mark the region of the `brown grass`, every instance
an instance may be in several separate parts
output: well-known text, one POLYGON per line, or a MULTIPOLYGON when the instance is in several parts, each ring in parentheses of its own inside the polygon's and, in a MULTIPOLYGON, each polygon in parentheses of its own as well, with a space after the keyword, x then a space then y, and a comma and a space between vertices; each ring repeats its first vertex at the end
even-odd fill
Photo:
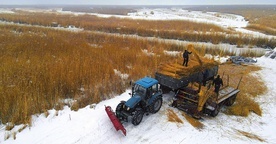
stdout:
POLYGON ((18 132, 22 132, 27 126, 28 125, 25 125, 19 129, 18 128, 18 132))
POLYGON ((250 139, 256 140, 262 142, 266 142, 266 140, 255 134, 247 132, 240 130, 235 130, 240 134, 241 134, 246 137, 250 139))
POLYGON ((235 44, 240 46, 249 45, 255 45, 259 47, 269 47, 274 48, 276 45, 275 39, 258 38, 250 37, 239 33, 238 36, 229 36, 220 33, 232 34, 231 33, 237 34, 238 33, 232 31, 226 30, 218 26, 212 24, 192 22, 191 21, 169 20, 171 21, 159 20, 138 20, 117 18, 113 17, 109 18, 101 18, 96 16, 86 15, 73 16, 71 15, 64 15, 53 13, 39 13, 19 12, 15 14, 0 14, 0 20, 7 21, 24 24, 51 26, 53 22, 57 22, 59 24, 64 27, 71 25, 78 27, 84 28, 85 30, 96 31, 111 33, 132 34, 141 36, 146 37, 156 37, 168 39, 175 39, 188 41, 201 42, 210 42, 215 44, 222 43, 226 43, 235 44), (195 31, 199 32, 201 33, 195 33, 195 31))
POLYGON ((9 131, 13 129, 15 125, 12 123, 8 123, 5 128, 5 130, 9 131))
MULTIPOLYGON (((261 24, 250 24, 245 28, 252 30, 258 31, 263 33, 272 35, 276 35, 276 28, 273 29, 273 28, 268 27, 261 24)), ((276 15, 275 14, 274 18, 271 19, 276 19, 276 15)), ((267 20, 266 22, 268 22, 267 20)))
POLYGON ((14 132, 12 134, 13 140, 16 140, 16 134, 18 133, 14 132))
POLYGON ((276 34, 276 18, 275 9, 248 9, 250 10, 245 10, 241 12, 238 13, 241 13, 244 17, 249 20, 249 24, 247 27, 247 28, 252 30, 256 30, 263 33, 273 35, 275 36, 276 34))
MULTIPOLYGON (((247 21, 249 21, 249 26, 248 24, 247 28, 256 30, 267 34, 274 35, 275 35, 276 25, 276 19, 275 6, 273 5, 246 5, 242 6, 216 6, 212 7, 212 10, 215 11, 240 15, 244 16, 247 21)), ((203 11, 207 11, 209 10, 205 8, 207 7, 199 7, 195 9, 197 10, 203 11)), ((192 8, 193 9, 194 11, 194 8, 192 8)))
POLYGON ((195 128, 200 130, 204 128, 204 124, 200 122, 200 121, 195 119, 188 115, 183 112, 180 113, 182 113, 182 117, 183 115, 187 121, 194 127, 195 127, 195 128))
POLYGON ((44 112, 45 117, 47 118, 49 115, 50 114, 48 110, 45 109, 44 112))
MULTIPOLYGON (((0 116, 3 123, 9 122, 20 123, 30 123, 31 114, 42 113, 51 108, 61 109, 64 104, 60 102, 67 98, 77 100, 78 104, 74 105, 72 109, 76 110, 89 104, 98 102, 111 97, 117 93, 121 93, 128 85, 128 79, 124 80, 114 74, 114 69, 120 70, 123 73, 127 73, 134 80, 147 75, 153 76, 156 67, 161 61, 160 57, 154 56, 149 57, 140 50, 145 49, 154 45, 159 48, 160 43, 150 42, 142 40, 138 42, 136 39, 87 33, 77 33, 47 29, 48 28, 37 28, 2 25, 0 27, 1 34, 0 37, 1 44, 0 55, 0 75, 1 79, 0 84, 0 101, 4 103, 0 105, 0 116), (102 46, 102 48, 93 48, 88 44, 94 44, 102 46), (84 88, 84 92, 79 90, 84 88), (136 61, 139 57, 140 61, 136 61), (144 71, 139 70, 144 69, 144 71)), ((168 56, 163 56, 163 52, 154 47, 153 51, 162 56, 162 62, 171 58, 168 56)))
POLYGON ((168 121, 173 122, 179 123, 183 123, 183 122, 177 115, 173 110, 169 109, 168 108, 167 113, 168 121))
POLYGON ((261 116, 262 115, 262 111, 260 105, 253 99, 255 98, 266 93, 267 89, 267 88, 264 83, 261 79, 250 74, 254 72, 261 70, 261 68, 253 65, 249 66, 243 66, 231 64, 223 64, 225 65, 220 65, 219 72, 222 76, 224 72, 223 81, 224 79, 224 85, 227 85, 227 75, 230 75, 229 80, 229 85, 233 86, 237 86, 238 82, 242 76, 242 80, 239 88, 240 92, 237 97, 236 101, 234 105, 228 108, 226 113, 231 115, 248 116, 250 112, 253 112, 261 116), (254 82, 254 86, 252 85, 254 82))

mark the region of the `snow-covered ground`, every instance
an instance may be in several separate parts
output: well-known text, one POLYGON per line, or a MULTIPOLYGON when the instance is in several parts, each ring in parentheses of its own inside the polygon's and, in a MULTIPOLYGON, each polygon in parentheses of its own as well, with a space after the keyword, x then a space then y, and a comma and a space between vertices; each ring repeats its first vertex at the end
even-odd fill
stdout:
MULTIPOLYGON (((205 126, 201 129, 197 129, 188 123, 178 110, 168 106, 169 101, 172 97, 172 92, 163 96, 164 100, 163 105, 158 113, 149 115, 144 117, 140 125, 134 126, 130 123, 123 123, 127 131, 127 136, 124 136, 121 132, 117 132, 110 121, 104 109, 106 104, 115 109, 117 104, 122 100, 126 100, 130 97, 128 94, 131 90, 127 90, 123 94, 119 95, 112 99, 101 102, 96 105, 90 105, 75 112, 66 107, 62 111, 49 110, 49 114, 47 117, 43 114, 33 116, 32 126, 25 128, 22 132, 17 132, 23 125, 16 126, 12 131, 5 131, 5 127, 0 124, 0 144, 34 144, 51 143, 60 144, 67 143, 71 144, 75 143, 84 144, 91 143, 95 144, 108 143, 112 144, 129 143, 157 143, 155 144, 165 143, 221 143, 225 144, 230 143, 276 143, 276 136, 273 131, 276 129, 276 76, 276 68, 275 66, 276 60, 270 59, 266 57, 261 57, 256 64, 264 68, 261 71, 254 73, 255 76, 264 80, 268 88, 267 94, 258 97, 257 101, 259 102, 263 111, 263 116, 261 117, 253 113, 248 117, 229 116, 221 112, 216 118, 206 117, 200 122, 205 126), (169 122, 167 115, 168 109, 173 110, 184 123, 169 122), (239 131, 247 132, 251 134, 248 138, 239 131)), ((139 18, 166 19, 172 18, 185 19, 192 19, 198 21, 206 21, 212 23, 239 28, 246 26, 247 22, 240 16, 234 15, 197 12, 191 12, 179 9, 170 9, 166 10, 154 9, 142 9, 136 13, 132 13, 125 17, 139 18)), ((13 12, 5 9, 6 13, 13 12)), ((121 74, 117 69, 116 74, 121 74)), ((171 52, 165 52, 169 54, 175 54, 171 52)))
POLYGON ((214 12, 191 11, 190 11, 179 8, 174 8, 170 9, 164 8, 150 9, 144 8, 146 9, 141 9, 136 12, 127 14, 131 16, 138 18, 142 18, 147 17, 147 19, 164 20, 188 20, 200 22, 207 23, 217 24, 226 27, 246 27, 247 23, 249 22, 245 21, 244 17, 236 15, 230 14, 226 14, 214 12))

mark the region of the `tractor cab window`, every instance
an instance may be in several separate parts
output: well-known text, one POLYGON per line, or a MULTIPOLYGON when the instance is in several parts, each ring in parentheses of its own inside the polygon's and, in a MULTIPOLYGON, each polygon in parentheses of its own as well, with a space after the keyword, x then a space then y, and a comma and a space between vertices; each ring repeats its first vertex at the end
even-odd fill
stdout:
POLYGON ((146 94, 146 88, 143 87, 137 84, 135 86, 134 84, 133 93, 136 94, 137 94, 141 96, 145 96, 146 94))
POLYGON ((152 86, 152 91, 154 95, 158 90, 158 86, 159 85, 155 84, 152 86))
POLYGON ((146 98, 147 99, 149 99, 151 97, 153 90, 152 92, 152 87, 150 87, 147 89, 146 98))

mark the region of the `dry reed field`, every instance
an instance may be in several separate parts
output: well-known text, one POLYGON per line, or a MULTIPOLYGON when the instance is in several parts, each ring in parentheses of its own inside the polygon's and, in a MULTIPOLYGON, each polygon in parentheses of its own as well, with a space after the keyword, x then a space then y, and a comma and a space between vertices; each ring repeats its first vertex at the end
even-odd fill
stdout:
POLYGON ((275 5, 245 5, 241 6, 213 6, 208 8, 210 9, 206 9, 206 7, 191 8, 191 10, 195 10, 206 11, 204 10, 213 11, 227 13, 238 14, 236 15, 241 15, 246 18, 249 22, 249 25, 246 27, 249 29, 262 32, 263 33, 273 35, 275 36, 276 34, 276 18, 275 5))
MULTIPOLYGON (((14 124, 27 123, 31 124, 31 115, 43 113, 47 116, 48 110, 53 108, 57 110, 62 109, 65 104, 68 104, 72 110, 77 110, 89 104, 95 103, 123 92, 128 86, 129 80, 136 80, 147 75, 154 77, 154 74, 160 64, 176 60, 182 64, 181 56, 175 57, 164 54, 163 50, 175 50, 182 51, 187 48, 185 46, 155 41, 149 41, 145 39, 141 39, 91 32, 90 30, 109 32, 118 32, 135 34, 144 31, 141 35, 155 31, 160 30, 159 37, 163 31, 172 35, 177 35, 177 30, 183 29, 183 31, 190 29, 198 31, 205 31, 211 28, 217 31, 224 31, 214 25, 198 24, 188 22, 183 25, 179 25, 180 21, 154 21, 130 20, 114 18, 102 18, 86 15, 80 16, 36 13, 27 13, 23 12, 20 14, 0 14, 0 20, 5 21, 11 21, 16 23, 49 26, 54 22, 58 23, 62 26, 74 25, 85 29, 88 31, 75 32, 66 31, 44 27, 27 26, 19 25, 0 24, 0 99, 1 103, 0 108, 0 118, 2 123, 10 122, 14 124), (122 78, 113 71, 117 70, 124 74, 130 75, 126 80, 122 78), (143 50, 154 53, 153 55, 146 54, 143 50), (70 100, 74 102, 69 104, 65 100, 70 100)), ((197 46, 193 46, 202 54, 208 53, 217 54, 217 51, 208 50, 197 46)), ((195 57, 191 57, 191 63, 197 61, 195 57)))
POLYGON ((268 47, 272 48, 276 47, 276 43, 275 39, 259 38, 253 37, 249 37, 246 35, 232 31, 232 30, 222 28, 213 24, 201 23, 179 20, 173 20, 169 21, 163 20, 136 20, 124 18, 117 18, 113 17, 107 18, 103 18, 91 15, 74 15, 58 14, 54 12, 50 13, 33 13, 22 11, 17 10, 15 14, 0 14, 0 20, 9 22, 13 22, 23 24, 50 26, 54 22, 64 27, 71 25, 91 31, 97 31, 109 33, 114 33, 136 35, 146 37, 156 37, 168 39, 174 39, 197 42, 210 42, 214 44, 223 43, 237 44, 240 47, 247 46, 268 47))
POLYGON ((269 7, 268 8, 264 7, 265 8, 255 8, 247 9, 236 11, 236 13, 243 15, 248 21, 249 19, 249 25, 246 27, 249 29, 260 31, 260 32, 276 36, 276 16, 275 7, 274 9, 269 7))
POLYGON ((0 99, 1 103, 0 108, 1 111, 0 116, 3 123, 10 122, 17 123, 29 123, 32 115, 38 113, 46 113, 49 108, 61 109, 64 104, 63 99, 70 99, 76 100, 73 104, 71 108, 76 110, 89 104, 96 103, 113 95, 118 94, 125 90, 130 79, 123 79, 119 76, 115 75, 114 69, 118 70, 129 75, 129 78, 136 80, 147 75, 153 76, 155 70, 158 64, 171 58, 172 57, 164 55, 160 48, 164 48, 164 45, 143 40, 139 41, 135 39, 87 33, 79 33, 41 28, 0 25, 0 29, 1 33, 0 38, 0 75, 1 79, 0 84, 0 99), (152 49, 157 55, 148 56, 141 50, 153 47, 152 49))

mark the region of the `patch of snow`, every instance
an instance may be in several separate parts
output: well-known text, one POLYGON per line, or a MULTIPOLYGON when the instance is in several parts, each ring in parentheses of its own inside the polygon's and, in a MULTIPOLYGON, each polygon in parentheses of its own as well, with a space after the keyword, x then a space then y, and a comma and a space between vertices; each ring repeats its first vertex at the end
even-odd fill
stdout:
POLYGON ((164 50, 164 54, 176 57, 180 55, 181 53, 182 52, 176 51, 170 51, 164 50))
POLYGON ((56 12, 61 10, 61 8, 33 8, 29 7, 31 8, 15 8, 15 10, 19 11, 23 11, 35 13, 39 12, 43 13, 41 12, 49 12, 47 13, 52 12, 56 12))
POLYGON ((129 75, 128 74, 124 74, 119 71, 120 70, 114 69, 114 73, 118 76, 122 78, 121 79, 125 80, 128 79, 129 75))
POLYGON ((0 8, 0 13, 13 14, 15 12, 11 10, 13 9, 5 8, 0 8))
POLYGON ((276 36, 272 35, 268 35, 258 32, 249 30, 242 28, 236 28, 235 30, 244 34, 247 34, 256 38, 267 38, 271 39, 274 38, 275 40, 276 36))
POLYGON ((142 52, 148 56, 152 56, 156 54, 152 52, 151 52, 146 49, 143 49, 142 52))
POLYGON ((170 9, 166 8, 158 8, 154 9, 148 8, 144 8, 146 9, 140 9, 136 11, 138 12, 129 13, 128 15, 134 18, 140 18, 140 19, 144 18, 154 20, 188 20, 197 22, 210 23, 228 27, 245 27, 249 23, 241 16, 232 14, 228 14, 212 12, 192 11, 182 10, 184 9, 178 8, 174 8, 170 9), (153 15, 150 13, 154 13, 153 15))
POLYGON ((268 58, 275 59, 276 61, 276 49, 272 50, 267 51, 265 55, 264 56, 268 58))
POLYGON ((102 45, 94 44, 89 44, 91 47, 96 48, 102 48, 103 46, 102 45))
POLYGON ((69 106, 69 107, 73 105, 73 103, 77 101, 77 100, 72 99, 68 98, 61 101, 64 103, 64 104, 69 106))
MULTIPOLYGON (((61 26, 57 27, 53 27, 45 26, 37 25, 23 24, 11 22, 1 21, 0 19, 0 24, 7 25, 16 25, 21 26, 32 27, 47 28, 51 29, 62 30, 74 32, 79 32, 84 30, 83 28, 71 27, 59 27, 61 26)), ((17 31, 16 33, 18 33, 17 31)))
POLYGON ((214 60, 220 62, 220 63, 224 63, 228 60, 226 59, 229 59, 229 57, 224 57, 216 56, 212 57, 214 56, 207 54, 209 55, 206 55, 204 56, 211 59, 214 58, 214 60))

